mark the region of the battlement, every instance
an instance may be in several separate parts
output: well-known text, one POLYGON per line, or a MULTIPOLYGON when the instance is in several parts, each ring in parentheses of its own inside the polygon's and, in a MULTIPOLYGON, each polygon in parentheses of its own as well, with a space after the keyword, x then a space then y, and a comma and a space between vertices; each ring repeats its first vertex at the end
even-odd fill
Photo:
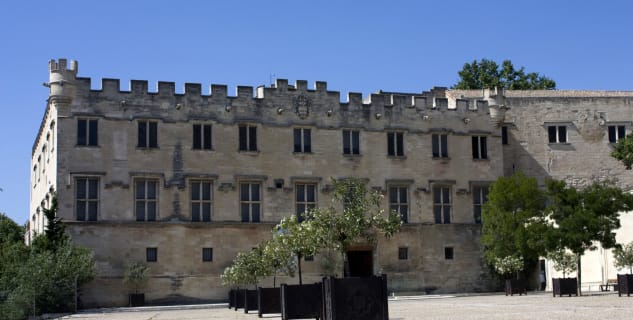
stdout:
POLYGON ((71 60, 70 64, 70 68, 67 68, 67 59, 62 58, 57 61, 56 62, 53 58, 49 62, 49 72, 69 72, 75 75, 77 74, 78 70, 78 62, 75 60, 71 60))

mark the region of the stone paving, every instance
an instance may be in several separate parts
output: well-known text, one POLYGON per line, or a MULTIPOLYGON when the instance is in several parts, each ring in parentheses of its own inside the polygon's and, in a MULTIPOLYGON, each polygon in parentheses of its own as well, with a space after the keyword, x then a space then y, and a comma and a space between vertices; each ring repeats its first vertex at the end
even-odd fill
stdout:
MULTIPOLYGON (((610 320, 633 319, 633 297, 619 297, 615 294, 611 294, 575 297, 559 297, 553 298, 551 294, 539 293, 526 296, 517 296, 507 297, 502 295, 452 296, 427 296, 399 297, 389 300, 389 314, 391 320, 420 319, 439 319, 443 320, 454 319, 504 319, 523 320, 546 319, 550 320, 565 319, 581 320, 586 319, 606 319, 610 320)), ((230 310, 224 305, 217 305, 161 307, 135 308, 96 310, 64 317, 61 319, 110 320, 126 319, 143 320, 191 320, 214 319, 258 319, 256 311, 246 314, 241 310, 236 311, 230 310)), ((265 315, 264 318, 280 319, 279 315, 265 315)))

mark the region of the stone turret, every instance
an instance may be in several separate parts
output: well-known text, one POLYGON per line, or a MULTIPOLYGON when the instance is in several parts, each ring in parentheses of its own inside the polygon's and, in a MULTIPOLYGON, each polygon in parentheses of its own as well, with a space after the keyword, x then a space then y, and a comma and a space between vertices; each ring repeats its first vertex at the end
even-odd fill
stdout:
POLYGON ((50 88, 50 95, 51 103, 56 104, 70 104, 75 94, 76 86, 76 77, 78 70, 78 62, 72 59, 70 63, 70 68, 67 68, 67 59, 60 59, 56 62, 53 58, 49 62, 49 71, 50 75, 49 82, 44 84, 50 88))
POLYGON ((494 89, 483 89, 483 93, 484 99, 488 102, 489 110, 491 121, 494 125, 498 126, 503 122, 505 118, 505 114, 508 109, 505 104, 505 98, 504 89, 499 89, 495 87, 494 89))

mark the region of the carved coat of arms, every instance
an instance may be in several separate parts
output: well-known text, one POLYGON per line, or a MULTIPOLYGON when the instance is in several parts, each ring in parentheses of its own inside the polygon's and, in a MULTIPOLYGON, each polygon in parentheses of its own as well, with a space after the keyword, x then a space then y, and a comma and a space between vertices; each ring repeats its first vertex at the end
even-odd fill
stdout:
POLYGON ((295 106, 295 111, 298 116, 302 119, 306 118, 309 114, 311 103, 310 99, 304 95, 301 95, 296 98, 294 102, 295 106))

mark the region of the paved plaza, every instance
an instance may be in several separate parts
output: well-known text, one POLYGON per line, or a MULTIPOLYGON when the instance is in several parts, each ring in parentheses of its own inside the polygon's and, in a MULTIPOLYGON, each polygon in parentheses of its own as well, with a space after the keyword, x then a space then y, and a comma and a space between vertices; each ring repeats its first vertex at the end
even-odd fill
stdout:
MULTIPOLYGON (((399 297, 389 300, 389 314, 391 320, 420 319, 504 319, 523 320, 546 319, 550 320, 565 319, 581 320, 586 319, 606 319, 613 320, 633 318, 633 297, 619 297, 615 294, 611 294, 575 297, 562 297, 553 298, 550 294, 542 293, 525 296, 484 295, 470 296, 433 296, 399 297)), ((224 305, 157 307, 96 310, 64 317, 61 319, 110 320, 120 319, 157 320, 191 320, 214 319, 259 319, 255 311, 245 315, 243 310, 230 310, 224 305)), ((280 319, 279 315, 265 315, 264 318, 275 319, 280 319)))

